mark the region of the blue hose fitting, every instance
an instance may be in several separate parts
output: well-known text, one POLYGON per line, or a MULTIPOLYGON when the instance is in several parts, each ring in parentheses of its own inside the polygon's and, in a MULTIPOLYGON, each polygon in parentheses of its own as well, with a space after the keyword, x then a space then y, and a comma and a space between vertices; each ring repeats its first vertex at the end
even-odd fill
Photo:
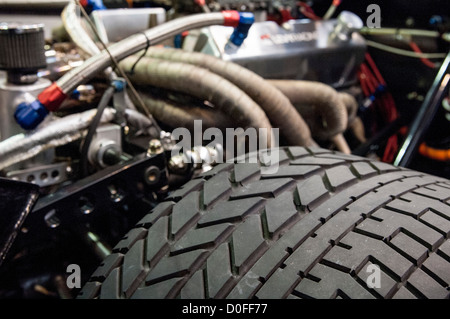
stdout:
POLYGON ((112 85, 114 88, 116 93, 118 92, 122 92, 125 88, 126 84, 125 80, 122 78, 117 78, 112 81, 112 85))
POLYGON ((87 3, 93 11, 98 10, 105 10, 107 9, 103 3, 103 1, 101 0, 88 0, 87 3))
POLYGON ((45 106, 38 100, 34 100, 34 101, 30 103, 24 102, 19 104, 16 109, 14 116, 17 122, 23 129, 28 130, 34 129, 38 124, 42 122, 44 118, 48 115, 49 112, 45 106))
POLYGON ((239 47, 241 45, 248 35, 249 30, 252 25, 255 21, 254 14, 249 12, 240 12, 239 15, 240 17, 238 26, 235 28, 230 38, 230 42, 239 47))

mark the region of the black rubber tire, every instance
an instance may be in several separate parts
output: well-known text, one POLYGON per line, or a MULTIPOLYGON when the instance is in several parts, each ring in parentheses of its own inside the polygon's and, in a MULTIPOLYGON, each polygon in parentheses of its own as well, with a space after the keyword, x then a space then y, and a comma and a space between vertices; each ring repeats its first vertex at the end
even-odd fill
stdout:
POLYGON ((450 270, 450 180, 362 158, 336 153, 324 149, 294 147, 279 149, 279 169, 275 174, 260 164, 221 164, 174 192, 136 225, 120 242, 92 276, 80 293, 81 298, 347 298, 449 298, 450 270), (380 267, 381 288, 370 288, 366 283, 373 270, 368 272, 371 263, 380 267))

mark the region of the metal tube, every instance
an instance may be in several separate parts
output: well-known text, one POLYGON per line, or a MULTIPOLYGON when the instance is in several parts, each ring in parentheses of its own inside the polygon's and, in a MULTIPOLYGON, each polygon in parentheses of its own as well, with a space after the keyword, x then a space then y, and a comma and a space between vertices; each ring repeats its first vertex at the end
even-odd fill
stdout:
POLYGON ((394 162, 395 166, 407 167, 410 163, 426 131, 429 127, 434 117, 442 102, 445 92, 445 90, 450 81, 450 74, 448 74, 450 63, 450 53, 449 51, 435 79, 431 88, 428 93, 411 126, 408 135, 397 156, 394 162))

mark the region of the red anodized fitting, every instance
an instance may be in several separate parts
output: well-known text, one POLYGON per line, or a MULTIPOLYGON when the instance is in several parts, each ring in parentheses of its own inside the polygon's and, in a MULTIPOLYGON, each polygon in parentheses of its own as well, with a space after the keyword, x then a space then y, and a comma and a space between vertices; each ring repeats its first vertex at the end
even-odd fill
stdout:
POLYGON ((222 13, 224 16, 224 26, 231 26, 236 28, 239 24, 240 18, 239 12, 235 10, 224 10, 226 11, 222 11, 222 13))
POLYGON ((58 85, 55 82, 45 89, 39 94, 37 98, 45 107, 48 111, 52 112, 57 110, 60 106, 67 96, 58 85))

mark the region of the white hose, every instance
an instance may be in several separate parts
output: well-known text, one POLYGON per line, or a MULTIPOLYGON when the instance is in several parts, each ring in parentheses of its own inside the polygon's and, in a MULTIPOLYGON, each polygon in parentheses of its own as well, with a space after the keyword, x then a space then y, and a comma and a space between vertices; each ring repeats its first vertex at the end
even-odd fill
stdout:
POLYGON ((327 11, 323 17, 324 20, 329 20, 333 16, 336 11, 337 7, 336 5, 332 4, 327 11))
POLYGON ((443 59, 446 57, 446 53, 419 53, 412 51, 405 50, 394 47, 380 43, 368 40, 366 40, 366 44, 371 47, 391 53, 408 57, 415 58, 424 59, 422 58, 431 59, 443 59))
POLYGON ((389 35, 394 36, 409 37, 413 36, 422 37, 427 37, 438 38, 442 35, 437 31, 424 30, 416 29, 412 29, 390 28, 375 28, 363 27, 359 32, 364 35, 377 36, 384 36, 389 35))

